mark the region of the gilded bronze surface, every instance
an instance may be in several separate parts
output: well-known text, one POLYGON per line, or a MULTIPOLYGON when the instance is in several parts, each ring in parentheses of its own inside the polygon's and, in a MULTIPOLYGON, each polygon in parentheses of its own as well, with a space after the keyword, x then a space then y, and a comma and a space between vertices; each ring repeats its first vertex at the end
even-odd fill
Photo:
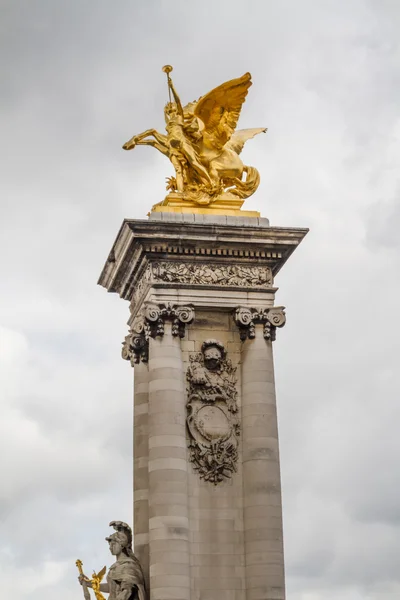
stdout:
POLYGON ((252 195, 257 189, 260 179, 257 169, 243 164, 239 156, 246 142, 261 132, 265 132, 267 128, 259 128, 236 130, 242 106, 252 83, 250 73, 224 83, 196 101, 183 106, 170 76, 172 68, 169 64, 162 68, 167 75, 169 98, 164 110, 166 126, 166 136, 153 129, 149 129, 133 137, 122 146, 127 151, 138 145, 150 145, 169 158, 175 170, 175 176, 167 178, 167 189, 169 193, 163 202, 156 205, 159 211, 164 206, 170 206, 175 209, 208 208, 218 208, 220 214, 236 214, 246 198, 252 195))
POLYGON ((93 572, 92 580, 85 576, 82 569, 83 565, 82 561, 79 558, 76 562, 77 567, 80 575, 79 579, 83 588, 85 600, 90 600, 90 594, 88 588, 89 587, 93 589, 96 599, 97 600, 105 600, 104 596, 100 590, 100 585, 103 578, 106 572, 106 566, 98 573, 93 572))

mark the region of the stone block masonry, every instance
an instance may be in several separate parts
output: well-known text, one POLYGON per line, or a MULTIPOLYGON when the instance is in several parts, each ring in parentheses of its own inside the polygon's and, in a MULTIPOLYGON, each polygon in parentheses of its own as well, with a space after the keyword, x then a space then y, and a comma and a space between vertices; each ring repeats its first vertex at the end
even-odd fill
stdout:
POLYGON ((143 567, 151 600, 283 600, 285 596, 282 508, 276 399, 272 348, 277 330, 285 324, 285 309, 275 304, 274 278, 306 234, 306 229, 272 228, 266 219, 230 217, 224 220, 202 215, 201 220, 170 217, 162 212, 162 218, 152 216, 148 221, 124 221, 99 280, 108 291, 115 292, 130 303, 129 333, 124 340, 122 354, 134 367, 134 540, 135 552, 143 567))

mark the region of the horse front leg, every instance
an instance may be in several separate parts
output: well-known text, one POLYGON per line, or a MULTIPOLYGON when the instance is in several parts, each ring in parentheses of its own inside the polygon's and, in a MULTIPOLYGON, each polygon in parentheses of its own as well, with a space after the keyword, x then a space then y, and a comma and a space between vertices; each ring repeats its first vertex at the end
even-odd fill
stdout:
POLYGON ((160 143, 159 143, 154 139, 145 139, 134 142, 138 145, 147 145, 155 148, 164 155, 168 157, 169 157, 169 151, 168 147, 160 143))
POLYGON ((130 150, 134 148, 136 144, 140 143, 144 138, 152 136, 155 137, 154 133, 158 133, 153 129, 149 129, 139 134, 135 135, 121 147, 126 150, 130 150))

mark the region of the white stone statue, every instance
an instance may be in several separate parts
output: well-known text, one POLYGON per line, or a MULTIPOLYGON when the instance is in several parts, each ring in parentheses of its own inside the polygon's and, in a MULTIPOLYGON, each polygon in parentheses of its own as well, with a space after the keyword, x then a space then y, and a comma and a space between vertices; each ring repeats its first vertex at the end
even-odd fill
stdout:
POLYGON ((113 521, 109 524, 117 531, 105 539, 109 544, 111 554, 116 557, 116 561, 110 568, 107 575, 107 583, 102 584, 97 576, 91 580, 83 574, 80 568, 79 582, 83 586, 86 599, 88 593, 86 588, 92 588, 98 600, 104 598, 101 592, 109 593, 108 600, 147 600, 143 571, 139 561, 134 554, 132 548, 132 532, 130 527, 126 523, 119 521, 113 521))

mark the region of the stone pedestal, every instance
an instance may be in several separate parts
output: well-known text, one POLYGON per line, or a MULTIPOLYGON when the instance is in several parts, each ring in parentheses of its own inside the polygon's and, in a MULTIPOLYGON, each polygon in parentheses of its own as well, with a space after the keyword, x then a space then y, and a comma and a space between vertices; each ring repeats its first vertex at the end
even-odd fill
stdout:
POLYGON ((185 214, 152 213, 148 221, 124 220, 99 281, 108 291, 117 293, 130 303, 129 332, 124 341, 122 354, 134 367, 134 536, 135 552, 143 566, 152 600, 281 600, 285 598, 280 471, 272 345, 278 328, 285 324, 284 308, 274 306, 274 278, 308 230, 269 227, 267 219, 185 214))

